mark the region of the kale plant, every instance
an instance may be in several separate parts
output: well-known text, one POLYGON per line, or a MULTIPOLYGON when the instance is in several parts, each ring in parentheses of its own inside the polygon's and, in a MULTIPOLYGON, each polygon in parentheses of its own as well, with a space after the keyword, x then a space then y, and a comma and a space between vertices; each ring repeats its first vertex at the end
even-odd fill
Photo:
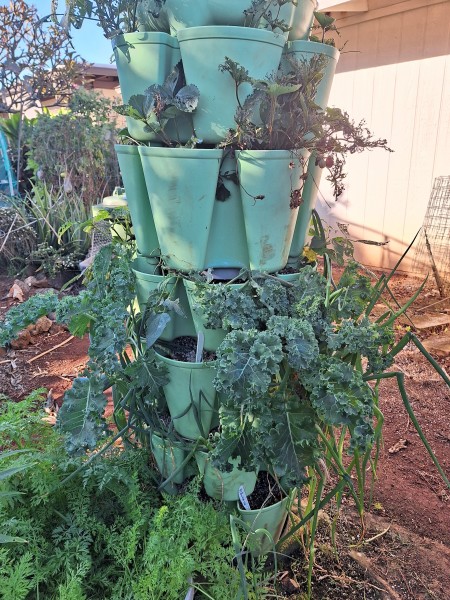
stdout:
POLYGON ((221 424, 220 435, 215 437, 214 458, 222 465, 244 448, 244 460, 249 468, 264 464, 287 484, 299 484, 306 479, 307 467, 315 466, 325 451, 318 430, 326 431, 344 427, 349 432, 350 452, 366 452, 373 442, 374 394, 364 377, 390 365, 388 349, 393 345, 392 323, 372 323, 363 314, 374 293, 368 277, 360 274, 352 263, 343 273, 339 287, 309 266, 302 269, 296 282, 285 282, 270 276, 256 275, 241 289, 219 284, 198 284, 195 297, 205 314, 207 326, 222 327, 228 332, 217 352, 215 385, 221 396, 220 420, 221 424))

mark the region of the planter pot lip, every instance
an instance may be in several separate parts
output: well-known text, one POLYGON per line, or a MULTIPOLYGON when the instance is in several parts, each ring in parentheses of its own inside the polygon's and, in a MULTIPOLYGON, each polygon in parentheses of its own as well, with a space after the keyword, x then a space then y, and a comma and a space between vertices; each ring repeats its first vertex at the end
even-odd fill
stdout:
MULTIPOLYGON (((163 280, 167 280, 167 284, 171 284, 175 283, 176 277, 174 276, 161 275, 152 273, 147 273, 139 269, 133 267, 133 263, 135 265, 137 257, 132 261, 132 270, 136 277, 143 280, 155 283, 159 283, 163 281, 163 280)), ((148 256, 144 258, 149 258, 148 256)))
MULTIPOLYGON (((116 144, 114 146, 116 153, 121 154, 133 155, 135 156, 139 155, 139 151, 140 145, 116 144)), ((152 148, 157 148, 159 147, 157 143, 155 142, 151 142, 151 146, 152 148)), ((150 146, 143 146, 146 147, 150 147, 150 146)))
POLYGON ((179 47, 177 38, 165 32, 157 31, 152 32, 143 32, 123 33, 116 36, 111 40, 113 50, 118 47, 138 44, 153 44, 164 45, 177 50, 179 47))
POLYGON ((216 361, 206 361, 198 363, 194 362, 186 362, 173 359, 167 357, 155 350, 155 353, 158 359, 160 359, 168 365, 175 366, 179 368, 190 369, 209 369, 214 368, 216 361))
POLYGON ((305 53, 316 54, 320 54, 325 55, 333 59, 338 60, 340 55, 340 51, 335 47, 324 43, 307 40, 297 40, 293 41, 288 41, 285 52, 286 54, 300 52, 305 53))
POLYGON ((261 150, 252 150, 248 149, 244 150, 235 150, 236 160, 247 160, 245 161, 266 159, 271 160, 284 160, 288 159, 291 160, 296 158, 296 153, 301 153, 303 157, 307 157, 310 151, 305 148, 300 149, 284 150, 275 149, 261 150))
POLYGON ((239 500, 237 506, 239 512, 243 515, 249 515, 256 516, 254 515, 265 513, 280 507, 285 503, 289 502, 291 498, 295 498, 298 490, 297 488, 293 488, 289 493, 280 500, 274 504, 265 507, 253 509, 248 510, 241 508, 239 500))
POLYGON ((214 148, 210 149, 200 148, 189 148, 179 147, 181 148, 171 147, 139 146, 138 149, 140 156, 149 157, 155 156, 158 157, 165 157, 189 159, 199 159, 197 158, 206 159, 206 158, 213 159, 221 159, 223 155, 223 149, 218 149, 214 148))
POLYGON ((184 284, 187 289, 192 290, 198 285, 206 285, 215 286, 220 285, 227 286, 230 288, 235 288, 237 289, 247 284, 247 281, 240 283, 235 283, 233 284, 220 282, 216 283, 208 283, 205 281, 194 281, 184 278, 183 280, 184 284))
POLYGON ((211 25, 209 26, 200 26, 187 28, 178 30, 177 35, 178 41, 181 42, 202 39, 239 39, 251 41, 259 41, 275 45, 283 48, 285 44, 285 37, 281 34, 276 33, 263 29, 239 26, 227 26, 223 25, 217 26, 211 25))
MULTIPOLYGON (((209 460, 210 453, 213 452, 209 450, 199 449, 195 451, 195 456, 200 455, 207 461, 209 460)), ((228 463, 234 468, 231 470, 236 470, 241 472, 244 473, 251 474, 255 474, 257 477, 257 473, 255 470, 251 471, 248 471, 244 469, 242 469, 236 466, 231 465, 231 463, 228 463)))

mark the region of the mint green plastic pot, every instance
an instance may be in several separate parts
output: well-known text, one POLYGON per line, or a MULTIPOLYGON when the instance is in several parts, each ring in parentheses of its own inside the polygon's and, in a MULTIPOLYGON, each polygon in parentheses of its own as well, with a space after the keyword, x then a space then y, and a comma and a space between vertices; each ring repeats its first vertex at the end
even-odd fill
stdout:
MULTIPOLYGON (((208 4, 210 16, 210 20, 209 25, 245 26, 249 26, 249 20, 243 12, 251 7, 252 0, 227 0, 225 3, 224 0, 209 0, 208 4)), ((280 8, 278 17, 280 21, 284 21, 288 27, 292 27, 296 8, 290 1, 281 7, 275 6, 276 0, 273 0, 272 13, 280 8)), ((275 29, 275 32, 282 34, 287 41, 289 32, 284 33, 281 29, 275 29)), ((262 19, 260 25, 260 29, 265 29, 268 22, 262 19)), ((303 4, 303 0, 300 0, 299 4, 303 4)))
POLYGON ((340 54, 338 49, 330 45, 317 42, 313 42, 305 40, 293 41, 288 43, 284 51, 281 63, 281 68, 285 73, 289 71, 289 64, 286 62, 285 57, 291 56, 301 61, 303 60, 310 61, 313 56, 323 56, 326 61, 324 66, 322 79, 318 87, 315 101, 323 110, 327 106, 336 69, 340 54))
POLYGON ((213 380, 215 376, 215 368, 213 363, 196 363, 179 361, 157 354, 157 360, 164 364, 168 371, 169 383, 163 389, 167 404, 173 423, 174 429, 185 439, 195 440, 201 437, 207 437, 211 429, 211 423, 214 415, 217 411, 216 391, 213 385, 213 380))
POLYGON ((291 28, 288 39, 291 40, 303 40, 308 38, 314 19, 314 11, 316 11, 318 6, 317 0, 299 0, 294 12, 291 28))
POLYGON ((173 35, 176 35, 179 30, 190 27, 209 25, 211 21, 211 17, 209 7, 209 0, 165 0, 165 4, 163 9, 165 16, 169 24, 170 30, 173 35))
POLYGON ((137 146, 115 145, 118 160, 126 193, 127 201, 129 209, 138 251, 143 254, 148 256, 159 253, 159 243, 155 228, 140 158, 137 146))
POLYGON ((241 461, 240 457, 228 460, 233 467, 230 471, 222 471, 213 466, 207 452, 200 451, 195 454, 200 473, 203 478, 203 483, 207 494, 212 498, 223 501, 236 501, 239 497, 239 487, 243 487, 247 495, 251 494, 255 487, 257 477, 257 473, 253 471, 251 472, 239 469, 239 466, 241 461))
POLYGON ((218 149, 165 148, 139 147, 142 164, 157 235, 160 242, 161 254, 167 267, 183 271, 202 271, 206 265, 206 254, 221 160, 223 151, 218 149))
POLYGON ((176 487, 172 484, 182 484, 185 479, 185 467, 180 468, 187 455, 185 450, 167 439, 161 437, 154 432, 151 437, 151 449, 157 465, 163 479, 166 479, 175 473, 172 481, 167 484, 164 489, 167 493, 176 493, 176 487))
POLYGON ((165 328, 163 333, 159 339, 166 341, 173 341, 176 337, 187 336, 195 336, 196 334, 185 290, 181 279, 174 276, 165 276, 158 274, 159 269, 157 265, 152 264, 151 259, 147 257, 138 256, 133 262, 132 269, 136 279, 136 289, 138 305, 141 311, 145 310, 145 305, 150 294, 156 290, 165 291, 169 293, 172 300, 179 299, 179 305, 185 317, 172 312, 170 321, 165 328))
MULTIPOLYGON (((223 183, 230 195, 225 201, 215 200, 206 257, 206 266, 214 268, 249 268, 249 261, 240 190, 239 186, 231 180, 223 178, 223 183)), ((236 159, 228 153, 224 158, 219 172, 224 177, 228 173, 237 173, 236 159)))
MULTIPOLYGON (((248 150, 236 152, 243 210, 250 264, 250 269, 269 272, 275 272, 283 269, 287 262, 299 208, 290 209, 291 191, 299 188, 302 170, 299 159, 291 152, 286 150, 248 150)), ((309 152, 303 151, 302 156, 306 160, 309 152)))
MULTIPOLYGON (((247 541, 249 548, 255 556, 269 552, 274 549, 274 544, 279 540, 294 499, 298 490, 294 489, 291 493, 282 500, 270 506, 263 508, 251 510, 243 510, 239 503, 238 508, 240 518, 249 526, 249 535, 247 541), (269 533, 270 537, 266 534, 269 533)), ((251 495, 249 501, 251 505, 251 495)))
MULTIPOLYGON (((293 56, 299 60, 309 60, 315 55, 320 55, 326 57, 326 63, 323 73, 323 77, 318 87, 315 102, 324 110, 327 106, 340 52, 332 46, 320 43, 307 41, 295 41, 289 43, 285 51, 286 56, 293 56)), ((315 155, 310 157, 307 173, 308 177, 305 182, 302 195, 303 202, 300 208, 296 226, 289 255, 296 258, 301 254, 307 237, 312 210, 315 206, 323 170, 315 164, 315 155)), ((285 72, 289 70, 288 64, 282 59, 282 68, 285 72)))
MULTIPOLYGON (((178 37, 187 83, 197 85, 201 92, 198 106, 193 116, 196 135, 206 143, 217 144, 225 138, 229 129, 235 127, 234 115, 238 106, 234 83, 230 75, 219 70, 219 66, 224 63, 226 56, 237 62, 248 71, 251 77, 262 79, 268 74, 278 69, 285 41, 282 35, 263 30, 243 27, 208 26, 206 27, 195 27, 178 31, 178 37)), ((252 86, 246 82, 239 87, 239 99, 242 104, 252 92, 252 86)))
MULTIPOLYGON (((137 32, 119 35, 113 39, 112 43, 123 101, 127 103, 132 95, 141 94, 152 84, 162 84, 171 71, 181 58, 177 39, 164 32, 137 32)), ((159 137, 153 133, 144 131, 144 125, 137 120, 127 117, 127 128, 132 138, 141 141, 160 141, 159 137)), ((187 141, 193 133, 184 131, 183 141, 187 141)))

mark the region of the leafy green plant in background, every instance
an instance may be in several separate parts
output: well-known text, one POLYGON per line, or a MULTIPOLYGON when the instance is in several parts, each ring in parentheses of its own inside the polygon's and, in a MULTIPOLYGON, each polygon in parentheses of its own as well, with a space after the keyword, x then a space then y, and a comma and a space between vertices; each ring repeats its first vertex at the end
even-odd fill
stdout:
POLYGON ((287 4, 297 5, 297 0, 252 0, 251 6, 244 11, 246 26, 259 28, 263 27, 272 31, 279 30, 283 32, 287 32, 290 30, 290 26, 280 18, 280 12, 283 6, 287 4))
POLYGON ((54 115, 44 113, 37 116, 27 141, 29 148, 28 155, 28 166, 32 169, 37 181, 41 182, 50 190, 63 190, 68 194, 73 192, 80 196, 87 206, 97 203, 105 196, 109 195, 119 183, 119 171, 114 149, 116 126, 113 118, 112 102, 97 93, 80 88, 70 97, 67 111, 54 115))

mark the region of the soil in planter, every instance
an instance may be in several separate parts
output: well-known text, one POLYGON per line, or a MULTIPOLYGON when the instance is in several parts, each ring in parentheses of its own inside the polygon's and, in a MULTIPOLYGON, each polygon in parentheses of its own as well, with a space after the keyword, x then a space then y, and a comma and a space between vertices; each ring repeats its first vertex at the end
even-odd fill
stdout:
POLYGON ((254 491, 247 497, 252 510, 271 506, 277 503, 281 500, 286 497, 286 494, 282 491, 274 478, 266 471, 261 471, 259 473, 254 491))
MULTIPOLYGON (((196 363, 197 338, 187 336, 183 336, 175 339, 173 342, 165 344, 164 349, 167 356, 172 359, 183 362, 189 362, 196 363)), ((212 361, 216 359, 216 353, 208 351, 203 351, 202 356, 202 362, 212 361)))

